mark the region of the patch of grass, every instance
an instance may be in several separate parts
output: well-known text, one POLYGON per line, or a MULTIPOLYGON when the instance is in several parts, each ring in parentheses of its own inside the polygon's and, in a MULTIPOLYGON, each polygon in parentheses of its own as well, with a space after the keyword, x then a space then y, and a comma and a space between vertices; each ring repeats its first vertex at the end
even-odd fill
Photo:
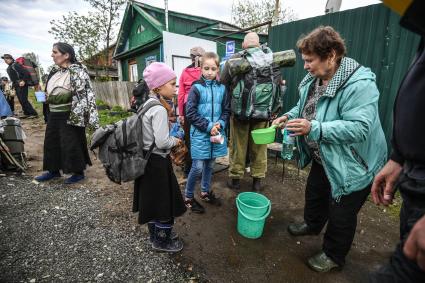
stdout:
MULTIPOLYGON (((112 124, 127 117, 131 116, 131 113, 126 111, 120 111, 117 115, 116 112, 114 116, 109 114, 113 111, 109 110, 98 110, 99 121, 100 127, 105 126, 109 124, 112 124)), ((91 144, 91 140, 93 133, 92 129, 87 129, 86 135, 88 142, 88 144, 91 144)))
POLYGON ((103 101, 99 99, 96 99, 96 105, 99 106, 107 106, 107 104, 103 101))
POLYGON ((386 210, 387 212, 390 216, 398 219, 399 217, 400 212, 402 203, 402 199, 400 194, 398 190, 395 195, 393 200, 393 204, 389 205, 386 210))
MULTIPOLYGON (((29 101, 40 116, 44 115, 43 114, 43 103, 37 101, 35 97, 35 91, 33 88, 29 88, 28 93, 28 99, 29 101)), ((15 104, 17 100, 18 102, 18 99, 16 95, 15 97, 15 104)))
POLYGON ((121 109, 121 111, 117 111, 103 110, 98 111, 99 116, 99 120, 100 126, 103 126, 114 123, 122 119, 130 116, 132 114, 121 109), (118 114, 114 115, 110 115, 111 112, 118 112, 118 114))
MULTIPOLYGON (((387 214, 392 218, 398 219, 399 217, 400 212, 402 203, 402 199, 398 190, 394 196, 393 203, 390 205, 386 207, 384 206, 380 206, 380 210, 387 214)), ((373 203, 371 194, 368 197, 368 201, 372 202, 373 203)))
POLYGON ((111 110, 111 111, 116 112, 123 112, 124 111, 122 107, 120 106, 113 106, 111 110))

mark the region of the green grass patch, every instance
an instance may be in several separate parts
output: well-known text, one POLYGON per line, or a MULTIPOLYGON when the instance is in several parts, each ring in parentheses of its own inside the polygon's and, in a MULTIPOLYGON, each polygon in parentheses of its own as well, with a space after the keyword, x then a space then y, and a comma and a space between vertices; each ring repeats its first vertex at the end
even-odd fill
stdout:
POLYGON ((122 108, 121 107, 121 111, 103 110, 99 110, 98 112, 99 116, 99 120, 100 126, 103 126, 114 123, 131 115, 131 113, 122 110, 122 108), (111 115, 111 112, 115 113, 113 114, 115 115, 111 115))
POLYGON ((96 105, 99 106, 107 106, 107 104, 103 101, 99 99, 96 99, 96 105))
MULTIPOLYGON (((43 103, 37 101, 35 97, 35 91, 33 88, 29 88, 28 93, 28 99, 29 101, 37 112, 38 114, 38 115, 42 116, 43 114, 43 103)), ((16 95, 15 98, 15 104, 18 100, 18 99, 16 95)))
MULTIPOLYGON (((400 212, 402 203, 402 199, 400 194, 399 191, 397 191, 394 196, 393 203, 390 205, 386 207, 384 206, 379 206, 380 210, 387 214, 392 218, 398 219, 399 217, 400 212)), ((368 202, 369 200, 372 204, 373 203, 371 194, 368 197, 368 202)))
POLYGON ((114 112, 123 112, 124 111, 122 107, 120 106, 113 106, 111 110, 114 112))
MULTIPOLYGON (((98 110, 99 122, 100 126, 106 126, 106 125, 115 123, 125 118, 129 117, 132 113, 123 110, 118 112, 119 111, 105 110, 98 110), (110 114, 113 113, 113 115, 110 114)), ((89 129, 87 129, 86 136, 87 136, 88 144, 91 144, 91 138, 94 132, 89 129)))
POLYGON ((402 203, 402 199, 400 194, 398 190, 394 196, 393 203, 386 208, 386 211, 391 217, 398 218, 400 213, 402 203))

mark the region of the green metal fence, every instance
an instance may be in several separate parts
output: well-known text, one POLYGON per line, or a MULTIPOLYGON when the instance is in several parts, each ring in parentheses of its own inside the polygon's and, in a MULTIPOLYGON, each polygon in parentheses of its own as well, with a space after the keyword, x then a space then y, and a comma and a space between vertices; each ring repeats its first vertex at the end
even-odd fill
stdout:
MULTIPOLYGON (((370 67, 377 77, 377 84, 380 92, 379 111, 382 124, 388 142, 392 132, 392 111, 399 84, 413 59, 419 43, 419 37, 399 26, 400 17, 381 4, 369 6, 297 21, 273 27, 269 33, 269 46, 275 51, 290 49, 296 49, 296 43, 300 36, 309 32, 320 25, 329 25, 338 31, 345 40, 347 48, 347 56, 353 58, 365 67, 370 67)), ((306 74, 301 57, 299 53, 295 67, 283 70, 283 76, 287 81, 288 89, 284 102, 284 110, 287 111, 297 103, 299 97, 297 87, 306 74)))

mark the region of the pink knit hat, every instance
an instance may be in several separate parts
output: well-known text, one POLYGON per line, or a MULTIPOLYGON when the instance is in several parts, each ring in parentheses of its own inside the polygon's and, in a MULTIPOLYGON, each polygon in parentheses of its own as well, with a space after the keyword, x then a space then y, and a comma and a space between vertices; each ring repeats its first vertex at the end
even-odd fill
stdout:
POLYGON ((143 72, 143 76, 150 90, 152 90, 161 86, 165 84, 171 80, 176 78, 176 75, 172 69, 164 63, 159 62, 155 62, 149 65, 143 72))

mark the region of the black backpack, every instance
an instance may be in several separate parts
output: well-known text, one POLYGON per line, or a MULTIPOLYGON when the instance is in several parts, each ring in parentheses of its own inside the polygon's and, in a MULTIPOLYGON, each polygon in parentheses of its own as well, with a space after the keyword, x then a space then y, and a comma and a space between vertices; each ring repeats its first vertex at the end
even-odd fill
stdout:
MULTIPOLYGON (((29 75, 30 79, 27 83, 30 86, 35 86, 39 84, 39 80, 38 75, 36 70, 37 66, 31 59, 23 57, 20 57, 16 59, 15 62, 16 63, 20 64, 23 68, 29 75)), ((12 64, 12 67, 18 75, 19 77, 19 73, 16 70, 12 64)))

